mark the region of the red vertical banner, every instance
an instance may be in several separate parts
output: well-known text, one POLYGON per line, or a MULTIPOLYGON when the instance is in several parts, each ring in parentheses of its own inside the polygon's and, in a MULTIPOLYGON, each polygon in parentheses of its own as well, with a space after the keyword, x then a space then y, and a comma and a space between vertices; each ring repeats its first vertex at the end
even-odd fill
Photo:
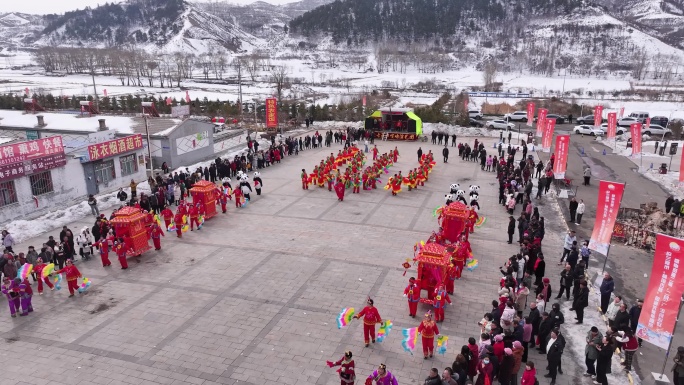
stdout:
POLYGON ((568 154, 569 150, 570 139, 570 135, 559 135, 556 137, 555 154, 555 158, 553 170, 555 180, 556 179, 564 179, 567 167, 568 154))
POLYGON ((646 119, 646 123, 645 121, 646 129, 648 129, 650 128, 651 121, 651 118, 649 117, 647 118, 646 119))
POLYGON ((619 118, 623 118, 624 116, 624 109, 626 108, 622 107, 621 106, 619 114, 619 118))
POLYGON ((464 107, 467 111, 468 109, 469 103, 469 99, 467 95, 466 95, 464 99, 464 107))
POLYGON ((186 97, 185 95, 186 103, 189 104, 191 103, 190 95, 189 97, 189 91, 186 91, 186 97))
POLYGON ((527 126, 528 126, 532 127, 533 125, 534 114, 535 108, 535 103, 533 102, 528 102, 527 105, 527 126))
POLYGON ((278 126, 277 107, 277 99, 273 98, 266 98, 266 128, 275 128, 278 126))
POLYGON ((607 138, 610 139, 615 138, 616 134, 617 120, 617 114, 614 112, 612 112, 608 114, 607 119, 608 128, 607 129, 607 138))
POLYGON ((550 120, 545 119, 546 123, 544 129, 542 137, 542 150, 545 152, 550 152, 556 121, 555 119, 548 119, 550 120))
POLYGON ((538 110, 538 117, 536 131, 536 136, 538 137, 542 137, 546 127, 546 117, 548 113, 548 110, 543 108, 538 110))
POLYGON ((362 99, 362 105, 365 107, 367 103, 367 97, 365 94, 362 99))
POLYGON ((678 316, 680 299, 684 291, 684 265, 683 273, 679 271, 680 264, 684 264, 684 240, 657 233, 651 274, 637 326, 636 336, 663 349, 668 349, 678 316))
POLYGON ((594 107, 594 126, 599 127, 600 127, 602 123, 603 105, 599 105, 594 107))
POLYGON ((630 125, 630 129, 632 142, 632 156, 641 155, 642 147, 642 139, 641 135, 642 127, 641 123, 634 123, 630 125))
POLYGON ((596 211, 596 216, 593 230, 589 245, 589 248, 602 254, 607 255, 610 247, 611 238, 623 195, 625 185, 620 183, 605 181, 601 180, 599 186, 598 200, 596 211))

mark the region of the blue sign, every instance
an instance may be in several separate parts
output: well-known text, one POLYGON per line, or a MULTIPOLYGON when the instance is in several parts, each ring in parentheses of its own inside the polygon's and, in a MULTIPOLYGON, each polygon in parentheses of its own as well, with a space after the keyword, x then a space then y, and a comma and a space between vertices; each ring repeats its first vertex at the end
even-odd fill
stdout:
POLYGON ((36 140, 40 138, 39 132, 36 130, 26 130, 26 139, 29 140, 36 140))

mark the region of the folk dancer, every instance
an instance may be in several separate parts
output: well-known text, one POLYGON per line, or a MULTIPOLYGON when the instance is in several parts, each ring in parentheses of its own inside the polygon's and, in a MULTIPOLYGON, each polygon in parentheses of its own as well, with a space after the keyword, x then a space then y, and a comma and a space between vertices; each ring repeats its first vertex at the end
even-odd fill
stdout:
POLYGON ((432 358, 434 353, 434 339, 436 335, 439 335, 439 331, 437 325, 432 319, 432 315, 429 311, 425 314, 424 319, 418 327, 418 331, 421 335, 424 357, 424 359, 432 358))
POLYGON ((375 344, 375 324, 382 323, 382 319, 378 311, 374 306, 373 300, 369 297, 367 300, 367 306, 360 312, 354 316, 357 319, 363 317, 364 327, 364 338, 365 346, 368 347, 371 340, 375 344))

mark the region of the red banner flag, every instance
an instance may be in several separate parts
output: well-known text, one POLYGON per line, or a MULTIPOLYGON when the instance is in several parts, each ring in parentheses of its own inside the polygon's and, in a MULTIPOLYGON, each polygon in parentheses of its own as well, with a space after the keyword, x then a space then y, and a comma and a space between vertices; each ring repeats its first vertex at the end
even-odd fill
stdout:
POLYGON ((185 100, 186 98, 186 103, 189 104, 191 103, 191 100, 189 95, 189 91, 186 91, 186 95, 185 100))
POLYGON ((555 119, 551 119, 547 120, 545 119, 546 122, 542 138, 542 150, 545 152, 550 152, 556 121, 555 119))
POLYGON ((527 126, 532 127, 533 127, 533 123, 535 107, 535 103, 533 102, 528 102, 527 105, 527 126))
POLYGON ((684 291, 684 267, 679 273, 679 265, 684 263, 684 240, 657 233, 651 274, 637 326, 636 336, 663 349, 668 349, 678 316, 680 300, 684 291))
POLYGON ((266 98, 266 128, 275 128, 278 126, 277 107, 277 99, 273 98, 266 98))
POLYGON ((630 125, 630 129, 632 142, 632 154, 633 156, 637 155, 641 156, 642 146, 642 142, 641 131, 642 127, 641 123, 634 123, 630 125))
POLYGON ((622 107, 621 106, 619 114, 619 118, 623 118, 624 114, 624 109, 626 108, 622 107))
POLYGON ((467 111, 468 109, 469 101, 467 95, 464 99, 464 107, 467 111))
POLYGON ((570 135, 558 135, 556 138, 555 154, 555 158, 553 170, 555 180, 556 179, 564 179, 567 167, 567 162, 569 149, 570 139, 570 135))
POLYGON ((548 109, 539 109, 538 116, 536 131, 536 136, 539 137, 543 137, 543 133, 546 127, 546 117, 548 113, 548 109))
POLYGON ((624 184, 601 180, 599 186, 599 190, 595 222, 589 245, 589 248, 602 254, 607 255, 609 249, 614 226, 620 206, 624 190, 624 184))
POLYGON ((646 121, 645 123, 647 131, 650 127, 651 122, 651 118, 649 117, 645 119, 647 120, 646 121))
POLYGON ((615 138, 616 134, 617 120, 617 114, 614 112, 612 112, 608 114, 607 125, 608 123, 607 134, 607 138, 610 139, 615 138))
POLYGON ((365 107, 367 103, 367 97, 365 94, 362 99, 362 105, 365 107))
POLYGON ((30 95, 29 90, 29 89, 27 86, 25 89, 25 93, 28 97, 30 95))
POLYGON ((172 99, 169 97, 167 97, 165 101, 167 106, 173 105, 172 104, 172 99))
POLYGON ((108 90, 104 89, 103 90, 104 97, 107 97, 108 95, 107 91, 108 90))
POLYGON ((679 178, 679 182, 684 182, 684 150, 683 148, 680 163, 680 169, 679 178))
POLYGON ((594 126, 599 127, 601 126, 602 122, 603 106, 599 105, 594 107, 594 126))

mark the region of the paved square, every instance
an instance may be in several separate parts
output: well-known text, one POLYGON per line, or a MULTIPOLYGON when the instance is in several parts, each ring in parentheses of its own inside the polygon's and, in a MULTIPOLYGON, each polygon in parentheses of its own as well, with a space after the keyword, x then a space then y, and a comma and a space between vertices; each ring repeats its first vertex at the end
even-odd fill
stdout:
MULTIPOLYGON (((468 337, 480 334, 477 323, 498 291, 499 265, 518 248, 506 244, 507 215, 497 203, 498 192, 494 173, 482 172, 477 164, 458 160, 456 148, 451 148, 450 164, 441 163, 441 155, 426 187, 394 197, 382 189, 346 195, 344 202, 338 202, 333 192, 314 187, 307 191, 301 190, 300 169, 309 170, 332 150, 326 148, 305 151, 263 171, 264 193, 241 210, 230 206, 228 214, 210 219, 201 231, 187 232, 180 241, 170 233, 162 240, 163 251, 149 251, 138 259, 131 259, 128 271, 101 267, 98 260, 77 263, 83 274, 94 281, 88 295, 68 299, 66 290, 34 296, 35 311, 30 317, 13 319, 2 309, 0 327, 3 368, 0 384, 339 384, 336 372, 325 365, 325 360, 337 360, 347 348, 354 352, 359 384, 380 363, 386 363, 402 384, 423 382, 429 368, 449 366, 468 337), (450 337, 448 353, 429 361, 403 352, 401 328, 417 326, 420 320, 408 318, 403 289, 414 268, 404 278, 401 263, 413 255, 413 245, 438 228, 432 211, 442 203, 451 183, 481 185, 480 203, 488 222, 470 238, 480 266, 457 283, 452 305, 439 329, 450 337), (382 318, 394 321, 394 328, 385 342, 364 349, 360 321, 345 329, 337 330, 335 318, 342 307, 362 307, 368 294, 374 298, 382 318)), ((397 146, 402 155, 389 172, 407 171, 417 166, 416 151, 419 145, 440 155, 441 147, 418 143, 376 142, 382 153, 397 146)), ((544 246, 547 256, 560 248, 559 226, 552 224, 557 212, 541 202, 540 211, 549 218, 544 246)), ((557 384, 576 384, 586 380, 577 378, 576 358, 564 362, 565 375, 559 376, 557 384)), ((531 352, 530 359, 536 361, 542 384, 546 359, 531 352)), ((23 252, 29 245, 40 246, 49 233, 14 247, 23 252)), ((91 217, 69 226, 75 231, 91 224, 91 217)), ((556 266, 548 266, 547 275, 557 277, 556 266)), ((420 307, 420 315, 429 309, 420 307)))

